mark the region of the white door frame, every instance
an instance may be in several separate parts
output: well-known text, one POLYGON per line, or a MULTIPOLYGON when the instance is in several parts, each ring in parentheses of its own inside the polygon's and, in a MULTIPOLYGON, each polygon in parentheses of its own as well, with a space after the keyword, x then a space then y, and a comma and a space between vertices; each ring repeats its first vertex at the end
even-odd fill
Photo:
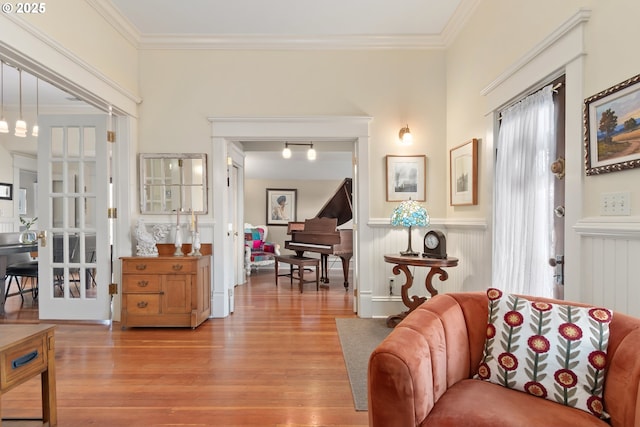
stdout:
POLYGON ((306 138, 316 140, 339 140, 353 142, 357 161, 354 165, 354 215, 353 219, 354 237, 354 272, 353 285, 356 295, 359 317, 371 317, 372 310, 371 301, 373 279, 367 269, 359 269, 360 265, 371 257, 369 245, 362 243, 371 241, 371 232, 367 224, 369 217, 369 184, 368 173, 369 129, 370 117, 356 116, 316 116, 312 117, 240 117, 236 118, 210 117, 212 142, 212 197, 214 222, 213 244, 212 317, 225 317, 230 314, 229 297, 233 291, 233 259, 230 241, 227 237, 227 224, 231 221, 227 218, 228 188, 226 182, 226 164, 229 154, 229 144, 244 141, 268 141, 306 138))

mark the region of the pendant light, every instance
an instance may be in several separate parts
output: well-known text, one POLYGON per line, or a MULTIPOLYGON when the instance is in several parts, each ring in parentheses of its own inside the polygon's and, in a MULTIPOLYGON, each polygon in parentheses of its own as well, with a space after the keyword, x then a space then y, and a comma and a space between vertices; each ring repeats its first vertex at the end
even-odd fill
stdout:
POLYGON ((19 102, 20 112, 19 119, 16 121, 15 134, 16 137, 26 137, 27 133, 27 128, 26 123, 23 119, 22 112, 22 70, 18 68, 19 76, 19 102))
POLYGON ((0 61, 0 133, 8 133, 9 131, 8 124, 4 116, 4 61, 0 61))
POLYGON ((314 148, 313 147, 313 142, 312 144, 311 142, 310 147, 307 152, 307 159, 311 161, 314 161, 316 158, 316 152, 314 148))
POLYGON ((32 136, 37 137, 39 132, 39 127, 37 122, 39 114, 39 78, 36 77, 36 121, 32 129, 32 136))

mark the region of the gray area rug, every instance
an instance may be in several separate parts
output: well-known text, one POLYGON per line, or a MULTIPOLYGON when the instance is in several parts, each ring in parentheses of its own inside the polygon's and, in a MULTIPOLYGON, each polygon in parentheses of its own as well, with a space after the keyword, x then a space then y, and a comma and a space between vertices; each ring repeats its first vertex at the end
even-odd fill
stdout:
POLYGON ((377 346, 392 330, 386 326, 386 318, 369 319, 355 318, 335 318, 339 337, 351 386, 356 411, 368 411, 367 386, 367 372, 369 356, 377 346))

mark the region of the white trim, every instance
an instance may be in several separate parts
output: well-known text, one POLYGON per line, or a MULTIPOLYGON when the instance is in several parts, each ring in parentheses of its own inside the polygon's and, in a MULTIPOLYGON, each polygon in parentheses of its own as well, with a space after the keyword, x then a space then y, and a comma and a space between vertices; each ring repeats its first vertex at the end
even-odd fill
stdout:
MULTIPOLYGON (((368 200, 369 192, 368 162, 369 154, 369 129, 370 117, 352 116, 315 116, 306 117, 210 117, 213 155, 211 160, 212 178, 212 208, 218 224, 227 224, 228 188, 226 182, 226 162, 229 142, 257 140, 261 141, 305 138, 341 141, 348 143, 354 143, 356 163, 354 178, 354 196, 355 200, 353 221, 354 237, 354 263, 353 286, 358 289, 358 314, 362 317, 371 317, 370 291, 373 280, 368 269, 359 270, 358 265, 367 265, 370 251, 369 244, 371 232, 369 228, 358 224, 365 224, 369 214, 368 200)), ((230 314, 228 297, 233 287, 233 261, 224 226, 214 226, 213 242, 215 249, 213 256, 213 284, 212 299, 213 317, 225 317, 230 314)))
POLYGON ((613 238, 640 239, 640 217, 636 216, 629 216, 622 219, 617 219, 609 217, 596 217, 584 218, 577 222, 573 228, 581 237, 600 237, 613 238))

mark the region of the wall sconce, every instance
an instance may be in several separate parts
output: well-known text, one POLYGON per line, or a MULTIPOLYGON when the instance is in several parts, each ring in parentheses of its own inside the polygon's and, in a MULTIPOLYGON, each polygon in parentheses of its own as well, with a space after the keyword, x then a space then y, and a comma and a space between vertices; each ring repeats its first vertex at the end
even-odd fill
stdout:
POLYGON ((292 154, 291 150, 288 146, 308 146, 309 148, 307 152, 307 159, 311 161, 315 160, 317 156, 316 151, 313 147, 313 143, 290 143, 286 142, 282 154, 283 158, 287 159, 291 158, 292 154))
POLYGON ((26 123, 23 119, 22 112, 22 70, 18 68, 19 78, 19 114, 20 112, 19 118, 16 122, 15 131, 15 137, 26 137, 27 133, 27 128, 26 123))
POLYGON ((8 133, 9 131, 7 122, 4 116, 4 61, 0 61, 0 133, 8 133))
POLYGON ((399 143, 403 145, 411 145, 412 143, 413 138, 407 123, 407 125, 399 130, 399 143))

